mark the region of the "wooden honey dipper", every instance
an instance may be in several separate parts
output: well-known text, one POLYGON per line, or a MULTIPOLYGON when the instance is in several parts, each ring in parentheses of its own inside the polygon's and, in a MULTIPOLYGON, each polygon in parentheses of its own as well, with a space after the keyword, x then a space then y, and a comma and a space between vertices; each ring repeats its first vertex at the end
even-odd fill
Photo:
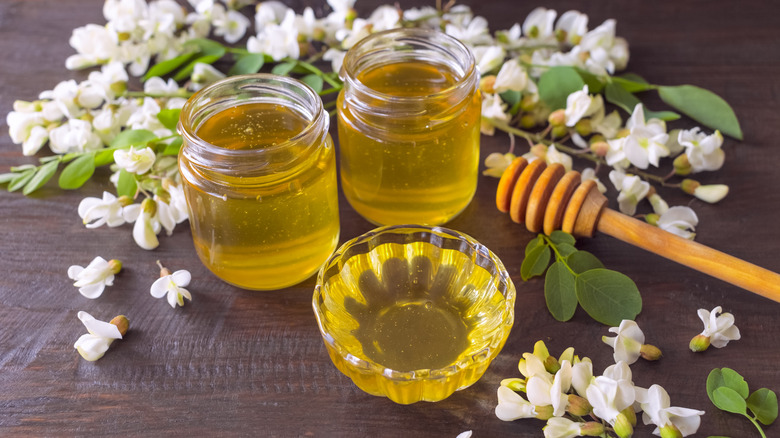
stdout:
POLYGON ((641 221, 607 208, 607 198, 599 192, 595 180, 582 181, 579 172, 573 171, 566 172, 563 166, 557 163, 549 166, 542 160, 528 161, 521 157, 514 160, 504 172, 498 185, 496 196, 496 205, 501 212, 509 212, 513 222, 525 223, 528 230, 535 233, 542 231, 548 235, 554 231, 560 229, 577 237, 593 237, 595 230, 631 244, 780 303, 780 275, 701 244, 678 236, 641 221))

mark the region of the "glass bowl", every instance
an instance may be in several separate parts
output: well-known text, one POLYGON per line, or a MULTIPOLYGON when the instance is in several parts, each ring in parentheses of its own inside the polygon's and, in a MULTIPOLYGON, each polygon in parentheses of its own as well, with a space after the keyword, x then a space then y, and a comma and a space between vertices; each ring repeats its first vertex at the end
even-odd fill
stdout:
POLYGON ((422 401, 439 401, 477 381, 504 345, 514 320, 515 288, 501 261, 487 248, 469 236, 446 228, 411 225, 395 225, 376 229, 343 244, 328 260, 319 272, 313 298, 314 312, 328 352, 335 366, 365 392, 379 396, 385 396, 397 403, 406 404, 422 401))

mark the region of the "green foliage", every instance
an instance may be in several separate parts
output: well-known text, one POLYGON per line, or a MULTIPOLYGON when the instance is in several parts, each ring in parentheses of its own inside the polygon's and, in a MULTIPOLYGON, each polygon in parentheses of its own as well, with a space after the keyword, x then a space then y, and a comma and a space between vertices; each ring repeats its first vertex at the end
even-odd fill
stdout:
POLYGON ((47 183, 57 171, 59 165, 59 161, 50 161, 40 166, 36 171, 34 175, 25 185, 22 192, 25 196, 37 190, 47 183))
POLYGON ((196 63, 212 64, 222 58, 228 51, 225 46, 213 40, 202 38, 188 40, 184 45, 185 53, 173 58, 158 63, 151 67, 143 77, 144 81, 156 76, 163 76, 175 72, 173 78, 177 81, 188 79, 191 75, 196 63))
POLYGON ((95 152, 85 153, 74 160, 65 167, 59 177, 59 187, 65 189, 76 189, 80 187, 90 179, 95 170, 95 152))
POLYGON ((181 109, 175 108, 177 109, 163 109, 158 113, 157 118, 166 128, 173 132, 176 132, 179 120, 181 109))
POLYGON ((134 129, 130 130, 125 130, 119 133, 110 143, 110 148, 114 149, 127 148, 125 147, 144 145, 149 142, 157 139, 157 136, 151 131, 143 129, 134 129))
POLYGON ((324 81, 322 77, 312 73, 302 77, 300 80, 310 86, 316 93, 320 93, 323 89, 324 81))
MULTIPOLYGON (((641 101, 633 94, 621 86, 620 82, 612 81, 605 86, 605 96, 608 101, 618 106, 629 114, 632 114, 637 104, 641 104, 641 101)), ((656 118, 667 121, 675 120, 680 118, 679 114, 669 111, 651 111, 644 107, 645 115, 646 119, 656 118)))
POLYGON ((548 309, 553 317, 560 321, 567 321, 573 317, 578 304, 595 320, 607 325, 616 326, 624 319, 634 319, 641 310, 642 302, 639 290, 631 279, 621 273, 604 268, 602 263, 590 253, 576 250, 574 237, 561 231, 555 231, 548 237, 541 234, 529 242, 525 249, 525 258, 521 266, 521 277, 525 280, 542 275, 546 270, 544 291, 548 309), (556 260, 548 267, 554 252, 556 260))
POLYGON ((236 75, 253 74, 259 72, 264 65, 265 59, 263 54, 255 53, 249 53, 239 57, 234 65, 228 70, 228 75, 236 75))
POLYGON ((739 140, 743 140, 743 134, 739 123, 733 110, 726 101, 717 95, 705 89, 691 85, 682 85, 678 86, 658 86, 659 97, 666 103, 692 118, 708 127, 719 130, 723 133, 739 140))
POLYGON ((191 52, 189 53, 185 53, 176 57, 158 63, 149 69, 142 79, 144 81, 156 76, 163 76, 175 70, 186 62, 193 58, 196 54, 191 52))
POLYGON ((749 388, 747 383, 741 375, 732 369, 724 367, 720 369, 716 368, 711 371, 707 379, 706 388, 708 396, 714 405, 723 411, 743 415, 749 419, 758 429, 762 437, 766 437, 758 422, 768 426, 775 421, 778 415, 778 403, 776 393, 766 388, 761 388, 749 395, 749 388))
POLYGON ((568 95, 583 88, 585 82, 573 67, 552 67, 542 74, 539 80, 538 85, 539 94, 540 98, 548 107, 552 111, 566 107, 566 102, 568 95))
POLYGON ((123 169, 119 170, 119 176, 117 186, 117 196, 127 196, 133 199, 137 190, 137 182, 134 174, 130 173, 123 169))

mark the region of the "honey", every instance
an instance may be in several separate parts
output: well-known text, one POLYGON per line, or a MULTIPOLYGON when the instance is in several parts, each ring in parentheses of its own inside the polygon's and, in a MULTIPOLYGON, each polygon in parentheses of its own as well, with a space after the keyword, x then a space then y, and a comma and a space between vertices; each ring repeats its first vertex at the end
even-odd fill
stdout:
POLYGON ((331 358, 336 366, 367 393, 387 396, 399 403, 409 403, 420 400, 434 401, 443 399, 456 390, 474 384, 503 345, 513 320, 514 288, 501 265, 454 244, 454 239, 437 239, 423 233, 390 235, 393 237, 365 242, 358 238, 343 245, 321 270, 313 304, 331 358), (400 235, 409 240, 421 238, 420 242, 398 243, 400 235))
MULTIPOLYGON (((187 113, 194 110, 185 106, 182 115, 183 125, 189 122, 183 117, 188 114, 194 123, 183 126, 185 141, 179 160, 185 194, 190 211, 190 221, 195 249, 204 265, 224 281, 246 289, 272 290, 294 285, 311 276, 335 249, 339 234, 336 169, 333 143, 327 132, 327 117, 316 111, 320 106, 318 98, 312 111, 304 105, 307 90, 316 99, 313 91, 302 88, 301 101, 290 101, 271 96, 235 101, 230 97, 216 105, 210 100, 202 112, 194 117, 187 113)), ((258 77, 229 78, 245 84, 239 91, 254 90, 258 77)), ((258 75, 278 87, 291 83, 291 88, 302 87, 289 78, 271 79, 258 75)), ((268 84, 264 84, 263 92, 269 93, 268 84)))
POLYGON ((438 32, 415 29, 401 29, 374 34, 352 48, 345 58, 345 86, 337 101, 342 188, 347 199, 356 211, 371 222, 381 225, 411 223, 435 225, 449 221, 469 204, 476 190, 479 159, 479 134, 481 103, 477 88, 478 78, 470 52, 455 40, 438 32))

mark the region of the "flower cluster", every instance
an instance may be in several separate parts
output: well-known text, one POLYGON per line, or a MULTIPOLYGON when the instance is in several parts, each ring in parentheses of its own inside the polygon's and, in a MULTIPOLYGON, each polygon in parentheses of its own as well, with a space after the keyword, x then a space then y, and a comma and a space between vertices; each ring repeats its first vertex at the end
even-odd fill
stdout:
POLYGON ((671 406, 669 394, 659 385, 644 388, 634 385, 629 364, 621 360, 605 369, 601 375, 594 375, 593 364, 589 358, 576 356, 572 347, 568 348, 557 358, 551 355, 542 340, 535 344, 533 353, 524 353, 517 368, 524 377, 503 380, 497 392, 498 404, 495 411, 498 418, 505 421, 511 421, 523 418, 536 418, 548 421, 543 430, 545 438, 568 438, 578 436, 615 436, 626 438, 633 435, 638 413, 642 412, 643 423, 656 425, 654 434, 661 436, 686 436, 694 434, 698 429, 703 411, 671 406), (585 421, 586 416, 592 417, 595 421, 585 421), (519 393, 525 393, 525 399, 519 393))

